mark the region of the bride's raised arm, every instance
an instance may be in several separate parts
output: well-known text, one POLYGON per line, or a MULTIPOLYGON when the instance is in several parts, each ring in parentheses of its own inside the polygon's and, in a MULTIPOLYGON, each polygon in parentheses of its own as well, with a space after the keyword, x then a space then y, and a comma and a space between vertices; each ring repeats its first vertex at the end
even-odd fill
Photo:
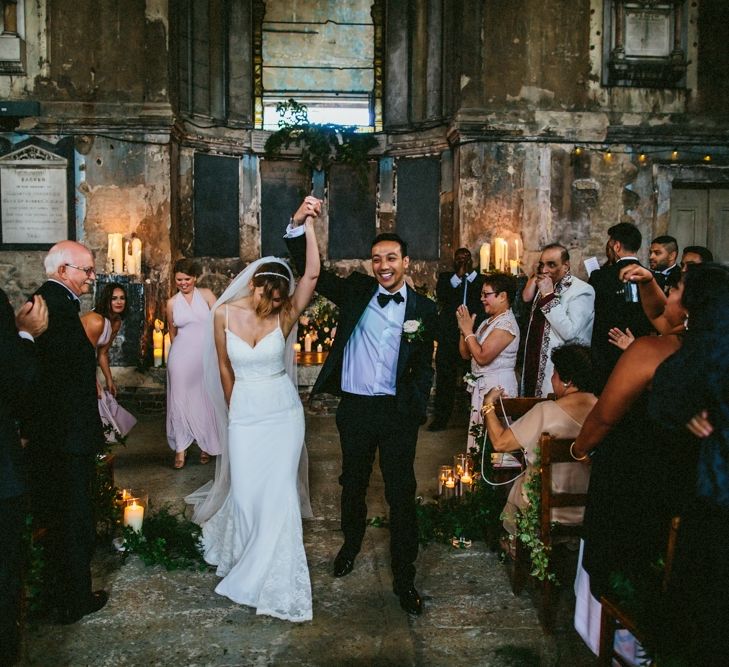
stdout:
POLYGON ((320 258, 314 224, 315 218, 309 215, 304 222, 306 241, 306 263, 304 273, 299 280, 291 299, 292 309, 289 317, 291 321, 286 323, 286 333, 310 302, 316 286, 320 270, 320 258))

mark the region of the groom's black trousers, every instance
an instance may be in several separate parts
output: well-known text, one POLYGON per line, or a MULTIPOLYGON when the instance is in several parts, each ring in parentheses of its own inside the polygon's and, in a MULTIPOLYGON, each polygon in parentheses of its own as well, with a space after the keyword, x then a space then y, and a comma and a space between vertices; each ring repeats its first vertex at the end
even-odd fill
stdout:
POLYGON ((413 585, 415 571, 414 564, 418 551, 418 533, 415 506, 416 481, 413 466, 420 419, 416 416, 397 412, 395 396, 363 396, 343 392, 336 416, 342 451, 342 474, 339 480, 342 487, 341 506, 341 527, 344 534, 344 553, 353 557, 359 552, 365 532, 367 515, 366 494, 376 451, 379 450, 379 462, 385 486, 385 494, 390 510, 390 543, 392 570, 396 588, 407 588, 413 585))

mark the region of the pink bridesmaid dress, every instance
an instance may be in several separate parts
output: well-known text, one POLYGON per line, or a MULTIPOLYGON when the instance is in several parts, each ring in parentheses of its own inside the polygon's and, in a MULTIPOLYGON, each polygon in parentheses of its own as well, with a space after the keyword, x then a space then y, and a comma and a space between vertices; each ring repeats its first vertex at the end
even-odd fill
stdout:
POLYGON ((210 309, 198 290, 194 289, 190 304, 180 292, 173 299, 173 322, 177 330, 167 361, 167 421, 166 426, 168 443, 175 452, 185 451, 194 440, 202 450, 212 456, 220 454, 219 440, 215 424, 214 409, 204 388, 203 377, 203 340, 206 329, 209 325, 210 309))

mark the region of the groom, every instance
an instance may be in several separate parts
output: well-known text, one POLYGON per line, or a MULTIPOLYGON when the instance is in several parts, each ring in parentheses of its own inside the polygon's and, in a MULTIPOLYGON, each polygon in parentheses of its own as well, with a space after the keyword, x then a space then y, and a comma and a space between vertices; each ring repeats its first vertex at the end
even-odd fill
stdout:
MULTIPOLYGON (((340 313, 334 344, 312 390, 312 395, 325 392, 342 396, 336 417, 342 451, 341 500, 341 525, 345 540, 334 562, 333 573, 336 578, 351 573, 365 533, 367 512, 366 494, 375 454, 378 449, 386 496, 390 508, 391 562, 395 592, 403 609, 410 614, 422 614, 422 601, 414 585, 415 569, 414 564, 418 551, 418 533, 415 506, 416 481, 413 466, 419 426, 424 422, 433 375, 432 362, 437 305, 407 286, 404 279, 409 263, 406 244, 397 234, 387 233, 375 237, 371 250, 373 277, 356 272, 343 279, 332 272, 322 270, 316 290, 337 305, 340 313)), ((322 203, 314 197, 307 197, 293 216, 286 235, 286 242, 299 273, 303 274, 305 263, 305 238, 302 233, 306 216, 318 217, 322 203)))

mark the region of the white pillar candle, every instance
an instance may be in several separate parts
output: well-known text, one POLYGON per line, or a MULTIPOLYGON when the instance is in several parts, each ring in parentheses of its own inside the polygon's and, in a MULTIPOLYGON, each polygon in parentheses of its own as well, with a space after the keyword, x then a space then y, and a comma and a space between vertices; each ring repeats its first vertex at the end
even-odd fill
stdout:
POLYGON ((164 352, 163 356, 165 364, 167 363, 171 345, 171 338, 169 333, 165 333, 163 340, 163 346, 164 352))
POLYGON ((515 244, 515 259, 518 265, 521 257, 521 242, 519 238, 516 238, 514 242, 515 244))
POLYGON ((132 255, 134 262, 135 272, 130 271, 129 272, 141 277, 142 271, 142 242, 140 238, 133 236, 131 243, 131 249, 132 255))
POLYGON ((125 506, 124 511, 123 523, 124 525, 132 528, 135 532, 140 532, 142 528, 144 512, 144 507, 138 504, 133 500, 131 504, 125 506))
POLYGON ((481 273, 487 273, 489 270, 491 250, 491 243, 483 243, 481 246, 479 255, 480 259, 480 269, 481 273))
POLYGON ((311 334, 307 333, 304 338, 304 351, 307 352, 311 352, 312 350, 312 339, 311 334))
POLYGON ((153 342, 153 356, 154 366, 158 367, 162 365, 164 344, 164 337, 163 330, 164 324, 161 320, 157 319, 155 321, 155 327, 152 334, 153 342))
POLYGON ((323 348, 322 344, 318 344, 317 347, 316 351, 319 353, 323 352, 323 348))
POLYGON ((513 260, 509 260, 510 271, 512 275, 518 276, 518 263, 517 261, 512 259, 513 260))
POLYGON ((124 256, 123 235, 120 233, 112 233, 108 235, 108 264, 110 273, 121 274, 124 272, 124 256))
POLYGON ((125 241, 125 249, 124 253, 125 267, 125 272, 131 275, 136 275, 137 272, 136 267, 134 254, 132 252, 131 244, 129 241, 125 241))

